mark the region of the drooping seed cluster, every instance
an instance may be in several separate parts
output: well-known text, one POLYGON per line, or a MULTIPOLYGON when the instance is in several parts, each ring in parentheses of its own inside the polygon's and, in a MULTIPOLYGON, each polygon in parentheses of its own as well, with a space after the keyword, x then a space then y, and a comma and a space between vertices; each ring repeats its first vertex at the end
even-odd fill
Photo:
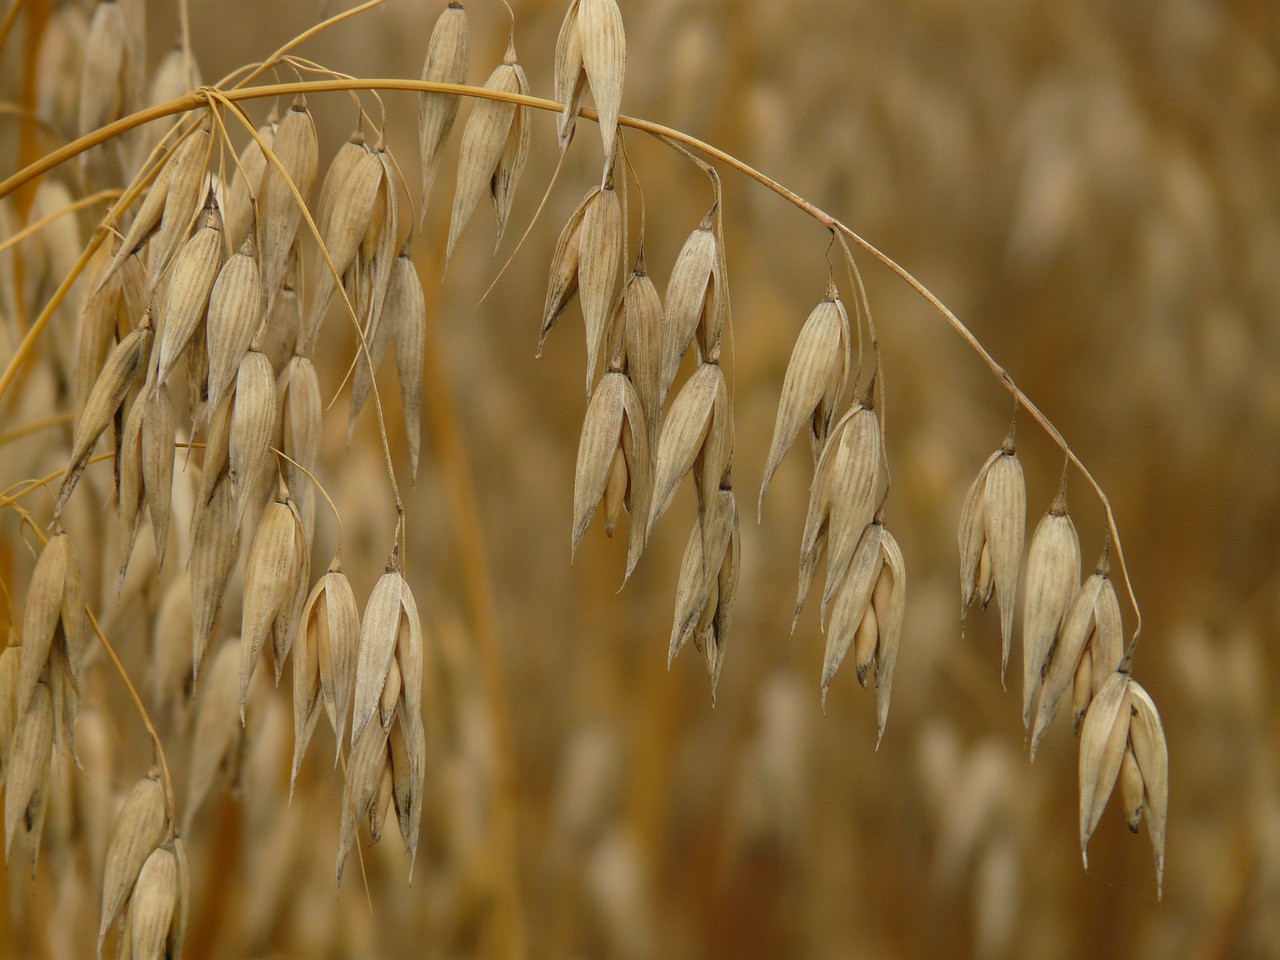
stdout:
MULTIPOLYGON (((105 437, 114 448, 120 556, 110 579, 122 590, 148 521, 155 565, 185 565, 160 598, 150 676, 153 703, 174 715, 188 755, 181 832, 167 772, 152 771, 134 787, 117 817, 104 862, 99 948, 118 921, 121 956, 178 956, 188 921, 190 877, 182 838, 211 794, 242 779, 256 732, 271 722, 271 692, 259 665, 267 650, 277 686, 292 656, 292 793, 322 712, 333 730, 344 769, 337 880, 364 821, 376 843, 393 809, 412 866, 420 840, 427 763, 424 622, 404 568, 404 524, 362 613, 336 547, 324 574, 314 578, 323 398, 316 362, 323 326, 336 311, 358 331, 347 432, 374 406, 395 490, 376 373, 388 350, 394 351, 411 473, 419 469, 426 309, 398 163, 363 114, 321 178, 317 128, 302 93, 234 150, 224 131, 241 118, 212 102, 168 132, 154 124, 140 130, 132 155, 88 154, 92 179, 111 179, 111 164, 133 171, 138 203, 112 211, 81 315, 73 375, 76 412, 70 453, 25 600, 22 634, 0 652, 0 786, 4 787, 5 848, 25 834, 35 860, 60 752, 73 744, 89 648, 86 590, 63 514, 105 437), (189 524, 180 475, 191 469, 189 524), (224 621, 239 606, 239 632, 224 621), (243 596, 229 596, 241 569, 243 596)), ((600 512, 607 536, 629 514, 624 582, 631 577, 658 522, 690 476, 698 508, 679 569, 667 666, 691 640, 704 656, 714 698, 729 641, 742 566, 741 520, 731 477, 735 442, 732 379, 721 358, 730 311, 720 180, 711 170, 715 202, 679 250, 662 297, 648 272, 642 231, 632 260, 620 121, 627 43, 617 0, 571 0, 557 40, 554 81, 560 151, 569 149, 587 90, 595 103, 603 145, 602 173, 566 222, 552 254, 537 351, 577 298, 586 334, 586 407, 575 468, 571 556, 600 512)), ((869 371, 852 361, 853 327, 833 279, 801 328, 784 378, 757 506, 803 431, 814 467, 799 555, 796 622, 825 560, 819 618, 827 634, 820 683, 822 702, 850 650, 858 683, 876 685, 877 738, 883 737, 905 615, 906 561, 884 518, 889 487, 879 351, 869 371)), ((1034 754, 1069 687, 1080 749, 1082 851, 1118 781, 1131 830, 1145 813, 1162 875, 1168 756, 1158 712, 1130 672, 1107 554, 1081 586, 1079 540, 1061 492, 1033 535, 1023 589, 1024 717, 1034 754)), ((531 92, 511 32, 505 55, 463 124, 444 262, 488 192, 501 242, 532 141, 531 108, 509 98, 531 92)), ((974 600, 1000 608, 1003 673, 1009 658, 1025 532, 1025 484, 1011 433, 974 480, 960 522, 962 625, 974 600)), ((118 3, 95 7, 80 99, 79 130, 91 132, 137 104, 139 43, 118 3)), ((451 1, 433 27, 421 76, 426 83, 464 84, 469 68, 468 21, 460 3, 451 1)), ((460 107, 458 95, 434 90, 419 95, 419 137, 424 212, 460 107)), ((199 81, 191 52, 180 48, 156 71, 151 98, 174 97, 199 81)), ((42 186, 33 209, 53 211, 72 202, 65 186, 42 186)), ((50 257, 29 270, 38 290, 71 268, 50 257)), ((14 285, 0 273, 0 298, 14 285)))
MULTIPOLYGON (((1062 486, 1033 534, 1026 563, 1023 623, 1023 722, 1028 731, 1032 759, 1069 689, 1073 729, 1079 737, 1080 840, 1087 868, 1087 843, 1119 779, 1129 829, 1136 834, 1145 813, 1154 850, 1158 892, 1162 891, 1168 788, 1168 758, 1163 727, 1152 699, 1130 675, 1132 648, 1126 653, 1120 605, 1110 573, 1110 533, 1095 572, 1080 583, 1081 552, 1078 534, 1067 511, 1065 471, 1062 486)), ((1001 677, 1008 664, 1025 529, 1026 485, 1011 429, 1000 448, 987 459, 970 489, 962 511, 959 532, 961 563, 961 626, 974 599, 985 607, 995 597, 1000 614, 1002 640, 1001 677)))

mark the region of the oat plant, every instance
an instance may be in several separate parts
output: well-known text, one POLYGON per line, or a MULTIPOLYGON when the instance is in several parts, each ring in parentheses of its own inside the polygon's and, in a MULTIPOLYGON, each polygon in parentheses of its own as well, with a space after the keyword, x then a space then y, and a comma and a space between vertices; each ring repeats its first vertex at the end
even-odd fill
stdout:
MULTIPOLYGON (((1131 673, 1142 622, 1108 497, 1057 429, 952 312, 907 271, 839 220, 736 157, 686 132, 622 113, 630 63, 618 0, 571 0, 558 33, 550 79, 525 73, 517 11, 510 15, 504 56, 484 63, 463 3, 447 3, 422 45, 421 78, 349 77, 297 52, 321 32, 355 30, 378 0, 336 14, 226 77, 204 84, 189 31, 160 63, 149 65, 141 0, 70 4, 32 31, 23 73, 42 99, 26 108, 20 163, 0 185, 0 397, 5 437, 42 433, 53 466, 2 491, 11 564, 4 572, 11 624, 0 660, 0 772, 8 869, 75 871, 93 903, 99 954, 175 958, 200 920, 185 839, 227 788, 242 795, 248 830, 274 831, 276 808, 330 782, 340 798, 334 878, 394 821, 411 878, 416 855, 434 842, 424 808, 441 791, 429 756, 451 688, 433 589, 414 550, 416 515, 403 487, 425 471, 436 474, 463 540, 478 538, 478 518, 440 366, 434 290, 469 252, 465 234, 490 231, 503 259, 548 261, 545 297, 520 320, 540 354, 585 337, 585 404, 571 491, 570 554, 578 552, 599 513, 606 536, 626 528, 619 583, 632 579, 656 538, 685 535, 665 653, 669 668, 690 645, 705 664, 713 700, 731 651, 745 551, 742 479, 762 517, 771 483, 789 454, 812 469, 803 529, 771 548, 797 555, 795 615, 816 606, 826 641, 814 705, 846 695, 846 676, 875 689, 875 742, 885 735, 900 649, 912 639, 908 562, 893 533, 897 503, 886 443, 890 390, 863 268, 888 269, 928 302, 1009 392, 1015 421, 978 470, 959 517, 960 627, 995 600, 1005 677, 1021 612, 1022 712, 1032 757, 1066 701, 1079 739, 1079 829, 1082 854, 1117 784, 1130 830, 1146 821, 1162 883, 1168 783, 1168 754, 1158 710, 1131 673), (777 392, 776 419, 764 464, 735 460, 736 433, 768 426, 736 421, 728 193, 765 189, 829 231, 826 286, 795 307, 794 348, 777 392), (47 836, 47 814, 82 793, 90 746, 133 723, 105 711, 125 691, 150 740, 150 761, 111 774, 125 799, 91 813, 93 829, 47 836), (707 204, 671 263, 648 255, 645 230, 685 215, 666 208, 627 149, 654 139, 707 180, 707 204), (1027 495, 1015 427, 1042 430, 1065 459, 1058 489, 1031 493, 1046 509, 1027 542, 1027 495), (512 206, 519 188, 581 193, 554 246, 541 251, 512 206), (387 510, 343 500, 343 447, 373 426, 387 510), (1080 543, 1067 501, 1073 495, 1097 497, 1105 514, 1104 553, 1083 582, 1080 543), (388 132, 403 104, 393 92, 416 94, 419 156, 396 155, 388 132), (145 679, 112 639, 132 616, 151 624, 145 679), (523 173, 533 150, 558 158, 555 177, 533 189, 523 173), (666 515, 687 485, 697 506, 689 530, 673 530, 666 515), (331 729, 336 757, 307 757, 318 727, 331 729), (346 126, 328 130, 312 111, 322 102, 346 126), (555 139, 543 138, 542 112, 554 115, 555 139), (97 858, 87 845, 94 830, 106 840, 97 858), (439 436, 422 444, 424 417, 439 436), (261 124, 248 110, 270 104, 261 124)), ((474 626, 484 701, 488 702, 492 836, 492 942, 523 952, 508 694, 491 627, 474 626)), ((9 58, 24 3, 14 0, 0 30, 9 58)))

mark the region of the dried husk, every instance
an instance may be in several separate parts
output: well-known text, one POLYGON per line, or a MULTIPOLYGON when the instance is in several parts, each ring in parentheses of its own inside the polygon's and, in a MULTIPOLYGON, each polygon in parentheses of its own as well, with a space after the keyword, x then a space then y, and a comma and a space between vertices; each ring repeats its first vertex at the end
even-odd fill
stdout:
POLYGON ((239 364, 250 345, 262 322, 265 300, 262 273, 254 256, 254 249, 250 240, 221 269, 211 291, 207 319, 208 383, 208 411, 217 410, 236 376, 239 364))
POLYGON ((1064 495, 1060 494, 1038 525, 1032 540, 1027 563, 1025 598, 1023 650, 1024 659, 1023 724, 1030 729, 1032 704, 1040 689, 1050 653, 1058 637, 1061 625, 1080 586, 1080 547, 1075 527, 1067 513, 1064 495))
POLYGON ((315 651, 324 706, 339 747, 342 743, 354 691, 361 630, 360 617, 354 593, 347 578, 340 568, 339 561, 336 557, 328 571, 316 583, 307 599, 301 619, 301 627, 315 651))
POLYGON ((901 643, 902 627, 905 616, 906 575, 903 554, 894 537, 885 529, 881 537, 882 568, 871 598, 878 627, 878 636, 875 655, 875 677, 877 701, 877 749, 883 737, 887 722, 892 682, 901 643))
MULTIPOLYGON (((468 21, 462 4, 453 0, 439 16, 431 34, 421 75, 423 82, 465 83, 469 59, 469 42, 468 21)), ((423 179, 422 207, 424 219, 431 190, 439 165, 442 150, 455 121, 460 101, 459 96, 439 93, 421 93, 419 97, 419 140, 423 179)))
POLYGON ((225 239, 217 203, 210 192, 200 228, 182 248, 175 259, 157 348, 156 383, 165 383, 178 360, 205 320, 213 287, 225 260, 225 239))
POLYGON ((267 508, 258 525, 246 564, 241 637, 240 710, 242 722, 250 683, 265 641, 271 638, 275 655, 277 683, 292 641, 301 607, 296 615, 292 611, 300 582, 306 583, 307 548, 296 506, 282 490, 267 508))
POLYGON ((650 437, 657 437, 661 422, 664 397, 662 377, 663 359, 662 331, 663 327, 663 307, 656 288, 647 273, 642 249, 637 255, 635 267, 627 283, 623 298, 626 371, 640 399, 650 437))
POLYGON ((262 262, 262 279, 268 302, 272 301, 283 281, 289 255, 302 219, 302 205, 308 198, 317 173, 319 156, 316 129, 304 96, 299 93, 277 128, 270 148, 279 164, 267 159, 262 177, 258 224, 262 262))
MULTIPOLYGON (((649 522, 649 531, 669 506, 682 479, 692 468, 713 434, 717 420, 729 417, 727 389, 719 364, 701 364, 679 392, 663 422, 654 463, 654 490, 649 522)), ((714 451, 712 458, 724 469, 724 451, 714 451)), ((707 501, 707 491, 700 486, 700 503, 707 501)), ((704 476, 716 472, 714 462, 704 476)), ((713 482, 719 484, 718 474, 713 482)))
POLYGON ((604 152, 604 169, 607 173, 612 169, 626 62, 626 43, 621 14, 616 0, 580 0, 578 7, 579 36, 583 69, 597 109, 604 152))
POLYGON ((392 661, 400 646, 402 632, 407 632, 404 644, 421 646, 422 629, 415 601, 405 579, 394 564, 377 582, 366 606, 361 626, 354 695, 351 740, 353 748, 371 719, 376 715, 392 661))
POLYGON ((384 768, 390 761, 387 732, 377 722, 363 726, 362 735, 354 742, 347 764, 348 782, 344 797, 336 872, 336 882, 340 885, 346 857, 355 840, 357 824, 367 814, 381 784, 384 768))
POLYGON ((59 646, 67 657, 78 684, 86 643, 87 624, 83 578, 68 535, 59 531, 48 539, 37 561, 28 590, 23 619, 23 650, 15 703, 15 717, 25 717, 39 680, 51 658, 54 646, 59 646))
POLYGON ((579 292, 579 268, 582 246, 580 239, 586 209, 600 191, 600 187, 593 187, 572 212, 558 238, 551 262, 542 322, 535 356, 540 356, 547 336, 569 304, 579 292))
POLYGON ((394 318, 396 366, 411 466, 411 476, 416 479, 421 449, 421 420, 423 373, 426 338, 426 310, 425 297, 420 278, 411 261, 405 256, 403 265, 398 265, 399 276, 393 275, 384 312, 391 311, 394 318))
POLYGON ((164 839, 168 824, 163 787, 157 771, 153 771, 134 786, 116 818, 106 856, 103 884, 102 911, 98 937, 98 954, 100 958, 106 933, 133 890, 142 869, 148 858, 164 839))
POLYGON ((566 149, 573 136, 586 85, 586 76, 583 66, 581 28, 579 17, 580 0, 571 0, 557 38, 554 63, 554 98, 564 106, 557 118, 558 138, 562 152, 566 149))
POLYGON ((848 317, 833 282, 829 282, 826 297, 809 315, 796 342, 785 376, 759 500, 758 511, 762 509, 763 500, 775 472, 805 423, 809 423, 816 462, 820 456, 828 434, 838 401, 846 383, 849 364, 848 317))
POLYGON ((144 317, 142 323, 122 339, 110 353, 77 421, 73 441, 71 459, 63 480, 54 509, 55 520, 76 486, 84 470, 97 439, 112 421, 128 393, 137 383, 146 369, 154 338, 149 318, 144 317))
POLYGON ((170 930, 177 906, 179 889, 177 860, 172 851, 160 846, 149 855, 140 872, 129 907, 132 960, 166 960, 165 948, 170 936, 170 930))
POLYGON ((8 752, 4 809, 5 833, 5 861, 7 865, 14 837, 21 831, 29 833, 33 873, 38 853, 44 813, 47 806, 55 723, 53 704, 48 687, 39 682, 26 699, 27 707, 16 714, 18 718, 8 752))
MULTIPOLYGON (((458 239, 487 188, 491 193, 498 221, 498 237, 500 241, 510 207, 511 196, 527 155, 531 131, 527 108, 497 100, 484 100, 475 102, 463 132, 455 193, 446 252, 446 264, 450 261, 458 239)), ((514 44, 510 43, 503 63, 496 67, 484 84, 486 89, 512 94, 528 94, 528 84, 523 71, 516 61, 514 44)))
MULTIPOLYGON (((223 212, 226 235, 232 249, 239 249, 251 235, 256 234, 255 223, 255 202, 261 191, 261 185, 266 166, 266 157, 257 139, 251 137, 239 155, 230 184, 224 195, 223 212)), ((279 120, 273 111, 272 115, 257 131, 258 136, 268 147, 272 145, 279 120)))
POLYGON ((669 391, 682 358, 706 312, 723 311, 717 243, 712 227, 714 220, 714 210, 707 214, 700 225, 687 239, 674 263, 663 300, 665 307, 664 332, 663 395, 669 391))
POLYGON ((1168 798, 1168 756, 1166 739, 1161 719, 1154 703, 1145 690, 1136 681, 1130 680, 1128 687, 1128 696, 1133 708, 1129 734, 1131 749, 1142 777, 1144 801, 1143 809, 1150 834, 1156 865, 1158 898, 1162 897, 1168 798))
MULTIPOLYGON (((169 162, 169 172, 164 195, 163 214, 150 247, 150 268, 153 287, 166 271, 175 252, 184 241, 206 195, 206 180, 212 140, 207 120, 175 149, 169 162)), ((130 247, 131 230, 122 249, 134 252, 136 246, 130 247)), ((139 220, 147 209, 145 202, 139 220)))
POLYGON ((612 303, 625 241, 625 228, 620 200, 611 184, 607 184, 593 194, 584 209, 579 237, 578 282, 587 340, 587 361, 586 384, 588 395, 595 377, 607 320, 612 303))
POLYGON ((321 190, 316 222, 330 265, 322 253, 316 258, 315 277, 311 292, 312 298, 307 318, 303 353, 310 353, 339 281, 355 259, 372 218, 385 173, 381 160, 366 145, 362 134, 357 130, 333 158, 321 190))
POLYGON ((1080 839, 1084 868, 1088 869, 1087 844, 1095 829, 1116 782, 1127 746, 1132 706, 1128 696, 1129 676, 1127 672, 1118 671, 1110 675, 1089 707, 1081 730, 1079 760, 1080 806, 1080 839))
POLYGON ((277 416, 277 400, 275 378, 269 359, 259 351, 251 350, 241 357, 237 374, 228 444, 230 477, 236 491, 237 516, 242 518, 258 478, 269 460, 271 441, 276 432, 277 416))

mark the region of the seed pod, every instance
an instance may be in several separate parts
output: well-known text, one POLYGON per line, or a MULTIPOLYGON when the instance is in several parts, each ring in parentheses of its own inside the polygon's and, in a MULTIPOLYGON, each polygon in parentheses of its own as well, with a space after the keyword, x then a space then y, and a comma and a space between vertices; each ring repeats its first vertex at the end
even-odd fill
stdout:
POLYGON ((165 383, 178 359, 186 349, 205 320, 211 292, 225 259, 225 242, 221 218, 216 199, 210 192, 199 230, 182 248, 175 259, 158 347, 156 367, 156 384, 165 383))
POLYGON ((620 201, 610 182, 592 195, 585 205, 579 239, 578 280, 587 338, 587 364, 586 383, 588 396, 594 380, 609 311, 612 302, 625 240, 625 227, 620 201))
POLYGON ((102 916, 99 929, 98 952, 100 957, 106 933, 133 890, 145 862, 162 841, 168 825, 163 788, 157 771, 153 771, 135 785, 116 818, 106 856, 103 885, 102 916))
POLYGON ((81 315, 79 348, 76 377, 75 406, 77 417, 83 411, 90 392, 102 369, 116 337, 118 319, 122 298, 122 278, 119 273, 105 278, 105 266, 94 285, 94 289, 87 298, 81 315))
POLYGON ((197 675, 213 630, 218 612, 240 551, 240 526, 236 510, 234 490, 230 478, 224 475, 215 485, 213 491, 194 528, 190 563, 192 598, 193 676, 197 675))
POLYGON ((355 681, 360 631, 360 617, 353 592, 336 556, 328 572, 317 581, 307 599, 301 619, 301 630, 305 633, 310 651, 314 649, 324 706, 339 745, 343 739, 355 681))
POLYGON ((581 238, 582 226, 586 209, 600 191, 600 187, 593 187, 573 211, 560 234, 552 257, 542 323, 540 329, 536 356, 540 357, 547 336, 578 291, 579 287, 579 266, 582 249, 581 238))
POLYGON ((54 510, 54 519, 58 517, 82 475, 97 439, 112 421, 131 388, 137 383, 147 366, 153 340, 149 317, 144 317, 141 324, 116 345, 107 359, 76 424, 71 460, 63 479, 54 510))
POLYGON ((879 631, 875 658, 877 704, 877 750, 886 728, 892 682, 901 641, 902 626, 905 615, 906 576, 904 559, 901 550, 894 537, 885 529, 881 542, 883 562, 877 583, 873 591, 872 601, 879 631))
POLYGON ((651 437, 656 437, 661 421, 664 398, 662 383, 663 349, 662 345, 663 313, 662 303, 652 280, 648 277, 642 248, 638 252, 634 270, 626 285, 623 298, 626 371, 640 399, 645 421, 651 437))
POLYGON ((137 881, 129 907, 132 960, 165 960, 165 944, 169 938, 178 898, 178 868, 176 858, 170 850, 160 847, 151 852, 143 866, 137 881))
POLYGON ((242 518, 255 484, 269 457, 271 441, 276 431, 277 416, 275 379, 270 362, 262 353, 251 350, 241 358, 237 375, 229 438, 230 477, 235 488, 238 518, 242 518))
POLYGON ((421 718, 411 719, 402 712, 390 730, 389 744, 393 782, 393 798, 398 817, 400 832, 410 856, 409 881, 412 882, 412 872, 418 844, 426 771, 425 734, 421 718))
POLYGON ((394 555, 387 571, 377 582, 366 606, 361 627, 354 696, 351 741, 354 748, 365 728, 377 712, 392 660, 401 645, 421 647, 422 629, 415 601, 406 581, 397 568, 394 555))
MULTIPOLYGON (((174 149, 164 198, 163 215, 150 248, 151 279, 153 286, 165 272, 174 253, 187 237, 193 219, 200 210, 200 205, 206 194, 206 179, 212 143, 208 120, 174 149)), ((134 253, 127 236, 124 248, 134 253)))
POLYGON ((707 312, 723 314, 724 306, 716 238, 712 229, 715 212, 713 208, 686 241, 673 265, 665 296, 663 387, 663 395, 669 391, 684 353, 707 312))
POLYGON ((307 108, 305 96, 299 94, 294 100, 290 109, 280 121, 271 145, 277 163, 268 161, 263 171, 258 223, 262 264, 262 279, 268 304, 273 300, 283 280, 288 258, 302 218, 303 205, 309 196, 318 169, 318 146, 315 124, 307 108))
MULTIPOLYGON (((1097 571, 1087 579, 1077 594, 1064 619, 1057 641, 1053 647, 1041 692, 1031 739, 1031 755, 1033 759, 1039 743, 1057 711, 1061 699, 1069 685, 1073 684, 1082 658, 1089 655, 1095 643, 1107 651, 1122 646, 1123 640, 1119 606, 1112 583, 1107 573, 1108 564, 1105 555, 1097 571)), ((1105 664, 1108 675, 1116 669, 1120 658, 1116 656, 1116 662, 1105 664)))
MULTIPOLYGON (((423 82, 465 83, 469 58, 468 23, 462 4, 453 0, 439 16, 431 34, 421 76, 423 82)), ((419 97, 419 140, 423 179, 422 206, 424 219, 432 186, 439 164, 442 149, 456 119, 460 98, 455 95, 436 93, 421 93, 419 97)))
POLYGON ((292 610, 301 579, 305 592, 307 547, 296 505, 288 498, 287 491, 281 490, 262 516, 252 544, 246 566, 241 645, 240 710, 242 722, 250 682, 265 640, 270 636, 275 654, 277 682, 292 643, 298 615, 292 610))
POLYGON ((1116 672, 1109 677, 1089 707, 1081 730, 1079 762, 1081 851, 1084 865, 1087 870, 1087 844, 1095 829, 1116 782, 1127 746, 1132 708, 1128 693, 1129 678, 1127 672, 1116 672))
POLYGON ((1030 728, 1032 702, 1041 687, 1050 652, 1059 636, 1060 627, 1080 586, 1080 550, 1078 537, 1067 511, 1064 491, 1060 490, 1049 511, 1040 521, 1033 537, 1027 564, 1023 648, 1024 660, 1023 725, 1030 728))
POLYGON ((172 402, 168 389, 162 386, 158 390, 136 400, 143 408, 141 431, 141 463, 143 487, 152 524, 158 565, 162 564, 166 553, 172 500, 172 488, 175 453, 174 440, 175 422, 172 402))
POLYGON ((872 601, 873 594, 884 560, 882 545, 885 532, 882 524, 876 520, 865 527, 845 574, 835 594, 828 628, 821 683, 823 705, 831 681, 853 642, 872 601))
MULTIPOLYGON (((263 176, 266 168, 266 158, 257 139, 251 138, 240 153, 223 205, 223 212, 226 235, 232 249, 240 249, 255 229, 255 216, 254 199, 260 195, 263 176)), ((257 129, 258 137, 269 147, 273 144, 278 122, 274 109, 265 124, 257 129)))
POLYGON ((28 590, 23 620, 23 651, 15 704, 15 717, 25 717, 39 680, 49 662, 55 645, 62 646, 78 683, 85 648, 87 627, 83 578, 67 534, 59 530, 48 540, 37 561, 28 590))
POLYGON ((421 311, 425 316, 425 302, 420 283, 406 248, 397 259, 391 269, 386 300, 381 311, 372 317, 365 333, 367 351, 361 346, 352 377, 352 395, 348 429, 348 438, 352 435, 356 418, 363 406, 373 383, 376 371, 397 333, 397 327, 408 310, 419 309, 413 301, 415 297, 422 304, 421 311))
POLYGON ((398 265, 398 273, 394 273, 383 312, 391 312, 394 318, 396 363, 411 466, 411 476, 416 478, 420 455, 421 435, 421 405, 426 326, 425 298, 420 278, 411 261, 405 255, 403 267, 398 265))
POLYGON ((358 822, 366 816, 382 781, 383 769, 390 761, 387 732, 377 722, 364 725, 361 736, 354 742, 347 766, 349 792, 345 792, 337 864, 337 882, 340 886, 345 858, 354 842, 358 822))
POLYGON ((1133 706, 1133 714, 1129 732, 1130 746, 1142 777, 1145 802, 1144 811, 1152 843, 1156 865, 1158 898, 1162 897, 1168 794, 1168 761, 1167 744, 1161 719, 1154 703, 1148 694, 1136 681, 1130 680, 1128 686, 1128 696, 1133 706))
POLYGON ((316 224, 331 265, 322 254, 317 257, 315 280, 312 286, 312 301, 307 319, 302 352, 309 355, 339 281, 355 259, 374 212, 379 190, 385 175, 383 166, 377 155, 367 148, 362 134, 357 130, 334 157, 321 189, 316 224))
POLYGON ((793 630, 824 552, 829 552, 823 607, 823 616, 832 593, 841 581, 863 532, 874 516, 883 453, 879 422, 874 410, 861 404, 855 404, 835 425, 817 465, 811 488, 801 548, 798 591, 793 630))
POLYGON ((7 865, 13 840, 21 827, 30 834, 33 872, 38 852, 44 813, 47 804, 55 721, 52 701, 46 684, 39 683, 27 697, 25 709, 17 713, 18 720, 9 746, 4 807, 5 835, 5 861, 7 865))
POLYGON ((604 169, 607 173, 612 169, 626 60, 626 42, 621 15, 616 0, 581 0, 578 13, 583 68, 599 114, 599 125, 604 151, 604 169))
POLYGON ((848 318, 833 281, 829 281, 825 299, 811 312, 797 340, 785 376, 757 511, 762 509, 763 499, 776 470, 805 423, 809 423, 815 462, 821 456, 835 411, 835 406, 844 390, 850 363, 849 327, 848 318))
POLYGON ((573 136, 586 85, 586 78, 583 66, 581 28, 579 18, 580 0, 571 0, 557 39, 554 65, 554 98, 564 106, 557 120, 559 142, 562 152, 566 149, 573 136))
MULTIPOLYGON (((498 222, 497 238, 500 242, 510 208, 512 195, 527 156, 531 130, 528 108, 496 100, 479 100, 474 105, 463 133, 456 186, 446 253, 446 264, 450 261, 458 238, 468 222, 486 187, 490 190, 498 222)), ((522 67, 517 63, 513 41, 509 44, 503 63, 495 69, 485 83, 485 89, 511 94, 528 94, 529 86, 522 67)))
POLYGON ((210 295, 207 323, 208 377, 208 411, 217 410, 237 374, 238 367, 262 321, 265 298, 262 275, 254 256, 253 240, 249 240, 220 270, 210 295))
MULTIPOLYGON (((680 482, 706 448, 718 420, 726 419, 731 415, 723 373, 718 364, 701 364, 677 395, 663 424, 657 443, 654 471, 654 492, 648 528, 651 532, 654 523, 668 509, 680 482)), ((700 484, 700 503, 708 502, 710 497, 700 484)), ((712 459, 723 460, 718 454, 712 459)))

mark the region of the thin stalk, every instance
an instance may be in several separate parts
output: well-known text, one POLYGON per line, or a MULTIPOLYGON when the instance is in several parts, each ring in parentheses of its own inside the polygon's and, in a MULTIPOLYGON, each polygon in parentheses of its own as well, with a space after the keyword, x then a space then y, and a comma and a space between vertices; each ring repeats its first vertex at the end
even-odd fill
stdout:
MULTIPOLYGON (((985 364, 1086 480, 1102 504, 1116 551, 1116 558, 1136 620, 1134 640, 1141 634, 1142 617, 1123 552, 1118 527, 1109 498, 1055 426, 957 316, 914 275, 838 219, 755 168, 723 150, 679 130, 641 118, 621 116, 618 124, 661 138, 675 141, 752 179, 826 227, 865 250, 906 283, 940 315, 985 364)), ((309 93, 369 89, 440 93, 500 101, 556 113, 563 108, 558 101, 466 85, 391 78, 294 82, 228 90, 219 97, 230 102, 309 93)), ((1 198, 80 153, 151 120, 192 109, 211 98, 208 90, 199 90, 116 121, 41 158, 0 183, 1 198)), ((599 119, 595 111, 584 107, 579 116, 594 121, 599 119)), ((9 369, 0 383, 0 395, 13 377, 9 369)), ((353 13, 381 1, 374 0, 347 13, 353 13)))

